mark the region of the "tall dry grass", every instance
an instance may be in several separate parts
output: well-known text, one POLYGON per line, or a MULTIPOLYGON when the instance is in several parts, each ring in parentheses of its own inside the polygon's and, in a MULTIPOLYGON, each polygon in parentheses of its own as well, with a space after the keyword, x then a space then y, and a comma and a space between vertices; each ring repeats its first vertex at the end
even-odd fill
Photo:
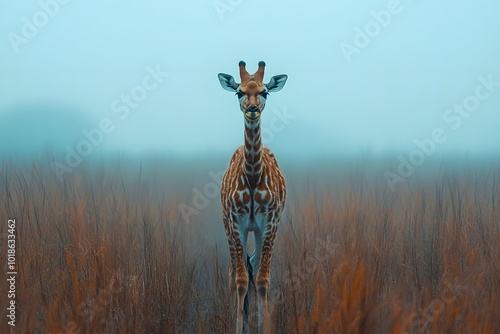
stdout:
MULTIPOLYGON (((288 171, 287 177, 290 191, 287 210, 283 217, 273 256, 270 303, 276 333, 494 333, 500 331, 500 204, 499 165, 415 176, 392 193, 380 174, 365 173, 362 168, 331 172, 316 173, 288 171)), ((0 234, 4 245, 7 219, 16 219, 18 259, 16 333, 231 333, 235 324, 228 289, 228 257, 217 197, 188 224, 181 217, 178 206, 191 201, 193 181, 179 176, 165 166, 152 170, 140 167, 130 170, 121 167, 83 168, 60 182, 50 169, 38 164, 21 167, 4 162, 0 172, 0 234)), ((2 314, 0 333, 7 333, 11 330, 2 314)), ((2 268, 6 268, 6 248, 2 247, 0 253, 2 268)), ((3 278, 0 287, 3 302, 7 286, 3 278)), ((7 304, 2 302, 1 309, 6 310, 7 304)))

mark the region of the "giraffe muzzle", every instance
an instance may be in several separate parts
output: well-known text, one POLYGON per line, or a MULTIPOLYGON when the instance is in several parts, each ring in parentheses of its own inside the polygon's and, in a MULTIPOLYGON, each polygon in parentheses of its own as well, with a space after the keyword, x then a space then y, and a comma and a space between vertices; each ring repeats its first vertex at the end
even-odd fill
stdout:
POLYGON ((250 119, 255 119, 259 117, 261 113, 261 112, 260 108, 254 105, 253 105, 249 107, 248 107, 245 112, 245 116, 250 119))

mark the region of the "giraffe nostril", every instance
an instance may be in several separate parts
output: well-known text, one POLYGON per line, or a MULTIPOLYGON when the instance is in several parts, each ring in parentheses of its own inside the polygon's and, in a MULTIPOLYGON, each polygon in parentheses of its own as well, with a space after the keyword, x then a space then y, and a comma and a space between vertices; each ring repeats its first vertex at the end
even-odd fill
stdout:
POLYGON ((249 106, 247 110, 250 112, 256 112, 260 109, 255 105, 250 105, 252 106, 249 106))

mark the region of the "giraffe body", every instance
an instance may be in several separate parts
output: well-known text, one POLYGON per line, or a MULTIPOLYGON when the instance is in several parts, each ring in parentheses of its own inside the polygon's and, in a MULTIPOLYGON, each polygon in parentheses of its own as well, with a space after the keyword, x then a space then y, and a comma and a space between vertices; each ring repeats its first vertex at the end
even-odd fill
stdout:
POLYGON ((265 62, 259 62, 259 70, 253 75, 249 75, 245 68, 245 62, 240 62, 241 85, 236 84, 231 76, 224 74, 219 74, 220 83, 226 90, 235 91, 240 101, 240 108, 245 114, 245 136, 244 144, 236 150, 222 179, 221 190, 222 216, 230 252, 230 266, 229 275, 231 295, 236 295, 237 307, 237 317, 236 332, 241 333, 243 329, 243 308, 250 281, 254 282, 257 292, 259 323, 256 327, 262 327, 265 332, 270 331, 268 308, 267 304, 270 284, 270 264, 274 241, 286 199, 286 184, 273 153, 261 144, 260 115, 264 108, 268 92, 279 91, 285 84, 287 75, 274 76, 268 85, 262 84, 265 62), (247 262, 247 238, 249 232, 253 232, 255 239, 255 250, 247 262))
POLYGON ((245 163, 244 154, 244 146, 240 146, 236 151, 231 159, 229 168, 224 175, 222 182, 221 200, 223 207, 223 220, 229 224, 225 224, 227 239, 247 238, 248 232, 254 232, 256 238, 255 251, 251 259, 252 268, 256 274, 259 267, 259 243, 268 233, 274 237, 278 228, 279 218, 286 200, 286 187, 284 178, 280 171, 276 160, 272 152, 266 147, 262 147, 262 161, 263 165, 262 176, 253 183, 251 179, 248 179, 243 171, 245 163))

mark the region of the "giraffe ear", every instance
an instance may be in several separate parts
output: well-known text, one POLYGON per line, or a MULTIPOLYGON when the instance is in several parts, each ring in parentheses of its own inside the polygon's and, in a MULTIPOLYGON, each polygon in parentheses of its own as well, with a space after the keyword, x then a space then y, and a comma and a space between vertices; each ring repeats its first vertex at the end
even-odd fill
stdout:
POLYGON ((234 78, 230 75, 222 73, 219 73, 218 76, 220 83, 223 88, 228 91, 234 92, 238 89, 239 85, 235 82, 234 78))
POLYGON ((270 82, 266 85, 269 92, 276 92, 281 90, 284 86, 287 80, 287 75, 283 74, 279 75, 277 75, 272 77, 270 80, 270 82))

